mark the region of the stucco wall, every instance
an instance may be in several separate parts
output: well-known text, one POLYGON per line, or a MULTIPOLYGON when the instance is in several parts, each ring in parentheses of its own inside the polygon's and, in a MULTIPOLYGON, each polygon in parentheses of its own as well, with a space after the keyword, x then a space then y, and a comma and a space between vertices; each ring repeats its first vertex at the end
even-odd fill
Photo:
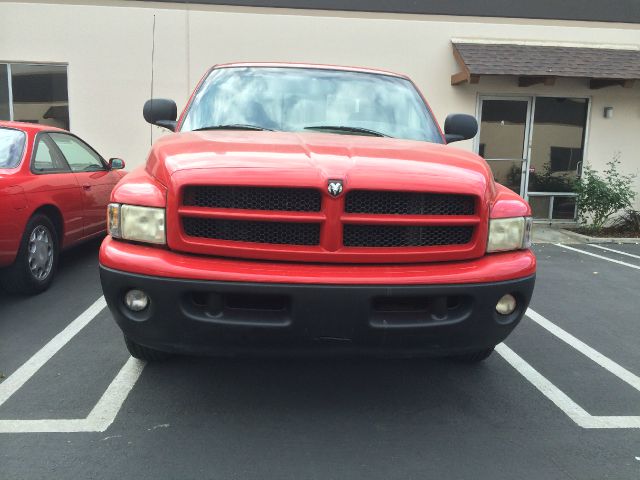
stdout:
MULTIPOLYGON (((162 132, 144 123, 141 114, 142 105, 150 94, 151 50, 153 15, 156 19, 155 68, 154 90, 156 96, 174 98, 180 106, 184 105, 190 92, 207 68, 216 63, 239 61, 297 61, 367 66, 402 72, 411 76, 423 90, 440 122, 451 112, 476 113, 477 94, 497 94, 583 96, 592 98, 586 158, 598 169, 619 150, 626 171, 639 171, 640 164, 640 81, 632 88, 613 87, 600 90, 589 90, 586 81, 559 79, 555 86, 517 87, 515 79, 482 78, 478 85, 450 86, 450 75, 458 70, 451 51, 450 38, 476 38, 593 43, 640 47, 640 28, 636 25, 556 21, 302 11, 175 4, 70 1, 50 3, 0 3, 0 61, 57 62, 68 63, 71 129, 91 143, 106 157, 121 156, 132 166, 144 161, 150 142, 150 131, 156 138, 162 132), (602 113, 605 106, 614 106, 614 118, 605 120, 602 113)), ((457 145, 469 149, 473 148, 472 141, 457 145)))

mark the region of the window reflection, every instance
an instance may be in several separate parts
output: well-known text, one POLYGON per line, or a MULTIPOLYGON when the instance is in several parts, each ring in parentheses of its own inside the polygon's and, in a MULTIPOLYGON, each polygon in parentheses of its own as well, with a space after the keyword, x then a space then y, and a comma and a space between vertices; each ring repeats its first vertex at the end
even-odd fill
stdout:
POLYGON ((371 129, 393 137, 442 143, 441 136, 424 102, 412 84, 403 78, 386 75, 322 69, 275 67, 235 67, 214 70, 205 81, 195 97, 186 117, 182 130, 192 130, 209 126, 235 124, 248 124, 264 128, 286 131, 301 131, 314 126, 345 126, 371 129))
POLYGON ((13 105, 13 120, 19 121, 44 124, 66 129, 69 129, 69 120, 66 66, 53 65, 11 64, 11 74, 13 105))
POLYGON ((8 66, 5 64, 0 64, 0 120, 10 120, 9 90, 8 73, 8 66))
POLYGON ((531 196, 528 200, 532 210, 532 215, 534 219, 549 219, 549 212, 551 197, 547 196, 531 196))
POLYGON ((587 114, 587 100, 571 98, 552 98, 541 97, 536 98, 531 151, 531 169, 529 177, 529 191, 544 192, 572 192, 572 183, 579 175, 583 159, 584 137, 587 114))
POLYGON ((495 181, 509 188, 520 195, 521 181, 522 161, 516 160, 517 161, 501 160, 487 160, 490 166, 494 176, 495 181))
POLYGON ((484 99, 482 103, 482 109, 480 131, 480 143, 479 154, 486 159, 523 159, 528 107, 528 100, 492 100, 484 99))
POLYGON ((564 197, 556 196, 554 198, 554 202, 552 215, 552 219, 557 219, 574 220, 576 212, 576 197, 564 197))

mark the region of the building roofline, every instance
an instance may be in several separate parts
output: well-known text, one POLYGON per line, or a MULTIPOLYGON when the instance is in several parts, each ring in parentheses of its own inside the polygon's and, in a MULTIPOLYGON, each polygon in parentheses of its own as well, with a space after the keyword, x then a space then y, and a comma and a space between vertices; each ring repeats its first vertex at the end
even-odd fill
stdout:
MULTIPOLYGON (((445 15, 460 16, 582 21, 625 23, 640 24, 640 2, 636 0, 565 0, 561 1, 551 0, 528 1, 524 0, 487 0, 480 2, 476 0, 449 0, 445 2, 437 0, 288 0, 188 0, 189 3, 214 5, 294 9, 406 14, 445 15)), ((157 1, 169 3, 185 4, 174 0, 128 0, 132 1, 157 1)))

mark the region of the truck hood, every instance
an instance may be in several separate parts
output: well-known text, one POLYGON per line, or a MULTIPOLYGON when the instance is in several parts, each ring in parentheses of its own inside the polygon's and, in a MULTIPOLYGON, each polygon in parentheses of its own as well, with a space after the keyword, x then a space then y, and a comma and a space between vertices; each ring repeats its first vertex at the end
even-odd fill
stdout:
POLYGON ((301 133, 250 131, 204 131, 180 133, 166 136, 154 143, 145 169, 168 188, 176 188, 184 184, 244 184, 278 186, 315 186, 326 188, 327 180, 342 179, 346 189, 361 188, 374 188, 474 194, 485 199, 493 188, 493 178, 487 163, 475 154, 449 146, 431 143, 379 137, 314 133, 301 133))

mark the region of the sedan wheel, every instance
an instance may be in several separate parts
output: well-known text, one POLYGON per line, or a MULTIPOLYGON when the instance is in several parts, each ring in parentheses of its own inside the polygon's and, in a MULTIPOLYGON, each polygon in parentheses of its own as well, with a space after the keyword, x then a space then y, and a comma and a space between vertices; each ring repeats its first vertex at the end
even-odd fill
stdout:
POLYGON ((44 225, 38 225, 32 232, 29 238, 28 249, 28 262, 31 273, 35 279, 41 281, 45 280, 52 270, 54 257, 53 254, 54 247, 51 233, 44 225))
POLYGON ((2 271, 0 277, 0 282, 5 290, 14 293, 34 294, 42 292, 50 286, 56 271, 59 250, 57 233, 53 224, 47 215, 36 214, 29 221, 25 229, 15 263, 2 271))

